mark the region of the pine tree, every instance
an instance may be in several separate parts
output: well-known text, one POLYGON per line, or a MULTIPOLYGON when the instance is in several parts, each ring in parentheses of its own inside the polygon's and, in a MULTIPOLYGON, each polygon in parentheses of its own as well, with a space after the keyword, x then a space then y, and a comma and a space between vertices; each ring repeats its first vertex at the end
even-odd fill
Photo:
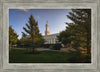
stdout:
POLYGON ((78 48, 76 48, 80 45, 79 44, 75 42, 78 41, 79 43, 79 37, 76 37, 77 31, 76 33, 76 28, 77 26, 75 24, 71 23, 69 23, 68 26, 67 26, 65 31, 60 32, 59 37, 58 35, 58 40, 64 44, 66 46, 73 46, 71 44, 73 41, 75 45, 74 48, 78 50, 78 48))
MULTIPOLYGON (((78 39, 79 38, 80 38, 80 42, 83 42, 87 44, 83 46, 87 48, 87 54, 90 54, 91 42, 91 9, 72 9, 72 12, 68 13, 70 14, 66 16, 73 21, 73 23, 77 25, 76 31, 78 39), (82 40, 83 39, 85 40, 82 40)), ((69 23, 68 23, 66 24, 71 24, 69 23)))
POLYGON ((33 50, 33 54, 35 50, 34 51, 35 46, 39 43, 38 42, 42 40, 43 38, 39 31, 38 25, 38 21, 37 23, 32 15, 30 15, 29 20, 29 24, 26 23, 27 28, 23 27, 23 29, 24 29, 26 33, 22 32, 24 35, 28 36, 28 38, 30 38, 32 44, 33 50))

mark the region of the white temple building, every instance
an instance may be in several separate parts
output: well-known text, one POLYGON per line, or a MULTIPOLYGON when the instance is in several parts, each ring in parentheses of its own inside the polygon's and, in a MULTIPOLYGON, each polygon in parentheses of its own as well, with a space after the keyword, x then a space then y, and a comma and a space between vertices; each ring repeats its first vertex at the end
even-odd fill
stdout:
POLYGON ((54 34, 50 34, 49 29, 48 21, 47 21, 45 34, 44 36, 45 42, 45 44, 54 44, 58 43, 57 35, 58 37, 59 33, 54 34))

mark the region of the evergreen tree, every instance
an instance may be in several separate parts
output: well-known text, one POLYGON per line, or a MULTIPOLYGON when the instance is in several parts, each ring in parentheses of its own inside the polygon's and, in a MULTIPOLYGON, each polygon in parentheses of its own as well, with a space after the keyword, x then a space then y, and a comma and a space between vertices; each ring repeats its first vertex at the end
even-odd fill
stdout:
POLYGON ((12 26, 9 26, 9 45, 10 47, 9 47, 11 51, 11 47, 13 44, 16 44, 18 40, 18 36, 16 32, 15 32, 13 28, 12 30, 12 26))
POLYGON ((69 25, 67 26, 65 31, 60 32, 59 37, 58 35, 58 40, 64 44, 66 46, 67 45, 71 46, 71 44, 73 41, 75 45, 76 45, 78 45, 73 47, 76 49, 78 48, 76 47, 80 45, 78 43, 76 44, 76 39, 78 42, 79 39, 80 38, 76 37, 76 25, 72 23, 69 23, 71 24, 67 24, 69 25))
MULTIPOLYGON (((28 36, 28 37, 31 41, 33 49, 33 53, 34 53, 34 49, 37 44, 38 46, 38 44, 43 38, 39 31, 38 25, 38 21, 37 23, 32 15, 30 15, 29 20, 29 24, 26 23, 27 28, 23 27, 23 29, 24 29, 26 33, 23 32, 24 35, 28 36)), ((43 43, 43 42, 42 41, 42 43, 43 43)))
MULTIPOLYGON (((77 36, 76 34, 77 39, 78 37, 80 41, 79 42, 83 43, 81 42, 85 43, 87 43, 83 46, 87 48, 87 53, 90 54, 91 44, 91 9, 72 9, 72 12, 69 13, 69 15, 67 15, 68 18, 72 20, 75 25, 76 23, 77 28, 76 26, 76 31, 75 29, 77 36)), ((71 23, 66 23, 69 24, 71 23)), ((78 42, 78 41, 77 40, 77 42, 78 42)))

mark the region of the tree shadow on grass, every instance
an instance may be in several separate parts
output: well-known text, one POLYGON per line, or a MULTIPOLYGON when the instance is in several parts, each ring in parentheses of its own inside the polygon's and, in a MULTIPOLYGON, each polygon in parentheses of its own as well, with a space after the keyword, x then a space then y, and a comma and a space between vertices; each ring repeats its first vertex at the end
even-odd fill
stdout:
POLYGON ((36 51, 32 52, 31 50, 30 52, 26 52, 23 54, 34 54, 32 55, 40 54, 42 52, 36 51))

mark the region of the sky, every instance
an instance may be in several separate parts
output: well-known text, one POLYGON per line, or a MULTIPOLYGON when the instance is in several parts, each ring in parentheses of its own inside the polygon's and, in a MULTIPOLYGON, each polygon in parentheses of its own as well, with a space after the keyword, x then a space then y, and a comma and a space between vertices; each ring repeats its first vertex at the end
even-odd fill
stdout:
POLYGON ((21 31, 22 32, 26 32, 23 30, 23 27, 26 27, 27 28, 25 24, 28 23, 30 15, 32 14, 36 21, 38 21, 38 26, 41 34, 44 35, 45 35, 45 30, 46 30, 45 26, 47 21, 48 21, 50 34, 53 34, 58 33, 64 30, 65 30, 67 25, 64 23, 69 22, 70 24, 71 20, 69 19, 68 19, 66 15, 70 14, 68 13, 71 12, 71 9, 9 9, 9 26, 13 25, 12 26, 12 27, 19 36, 18 38, 20 39, 22 35, 21 31))

